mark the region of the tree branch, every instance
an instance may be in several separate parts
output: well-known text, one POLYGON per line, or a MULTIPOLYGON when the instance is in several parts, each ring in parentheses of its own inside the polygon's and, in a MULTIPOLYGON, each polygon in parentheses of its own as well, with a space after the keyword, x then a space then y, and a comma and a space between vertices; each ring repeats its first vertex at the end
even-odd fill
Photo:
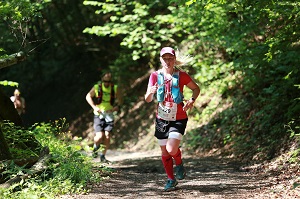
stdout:
POLYGON ((8 57, 1 59, 0 60, 0 69, 13 65, 25 60, 26 58, 26 57, 22 51, 19 52, 8 56, 8 57))

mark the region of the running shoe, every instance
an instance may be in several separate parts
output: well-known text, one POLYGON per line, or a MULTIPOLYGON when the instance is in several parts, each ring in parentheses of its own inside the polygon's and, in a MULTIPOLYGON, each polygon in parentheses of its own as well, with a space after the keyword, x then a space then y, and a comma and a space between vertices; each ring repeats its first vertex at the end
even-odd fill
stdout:
POLYGON ((185 169, 183 165, 183 163, 181 164, 176 166, 175 168, 176 178, 180 180, 184 179, 186 175, 186 173, 185 169))
POLYGON ((105 163, 109 162, 105 157, 105 155, 100 155, 100 162, 107 162, 105 163))
POLYGON ((175 178, 174 180, 168 179, 166 184, 164 188, 164 191, 171 191, 176 189, 176 185, 178 184, 177 180, 175 178))

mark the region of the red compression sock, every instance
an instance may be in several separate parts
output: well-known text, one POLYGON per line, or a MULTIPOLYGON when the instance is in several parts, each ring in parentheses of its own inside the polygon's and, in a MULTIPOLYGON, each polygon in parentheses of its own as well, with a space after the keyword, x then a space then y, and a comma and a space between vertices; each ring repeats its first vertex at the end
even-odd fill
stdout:
POLYGON ((176 154, 172 156, 174 158, 176 166, 177 165, 183 164, 182 163, 182 156, 180 148, 178 148, 178 150, 176 154))
POLYGON ((172 156, 168 155, 169 156, 163 156, 162 154, 162 162, 166 173, 168 177, 168 178, 173 180, 175 179, 173 169, 173 161, 172 156))

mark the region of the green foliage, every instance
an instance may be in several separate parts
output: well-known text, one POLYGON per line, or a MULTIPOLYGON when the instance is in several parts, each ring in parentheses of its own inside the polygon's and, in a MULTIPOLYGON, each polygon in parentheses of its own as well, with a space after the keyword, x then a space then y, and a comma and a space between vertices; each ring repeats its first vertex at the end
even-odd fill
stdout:
POLYGON ((2 19, 7 20, 9 19, 13 21, 24 21, 28 20, 29 17, 32 16, 35 11, 35 4, 34 4, 27 0, 12 0, 8 1, 1 1, 0 4, 0 15, 2 19))
MULTIPOLYGON (((288 159, 287 161, 291 164, 298 165, 300 162, 300 127, 299 123, 300 117, 297 118, 299 119, 294 119, 291 121, 285 126, 287 130, 287 133, 290 133, 290 137, 293 141, 293 145, 290 150, 288 154, 288 159)), ((300 185, 296 182, 294 182, 294 188, 298 187, 300 185)))
POLYGON ((12 123, 8 122, 3 122, 5 123, 1 123, 0 129, 1 127, 2 132, 4 132, 4 136, 8 145, 13 158, 16 159, 28 158, 31 156, 38 156, 40 151, 42 147, 39 142, 34 139, 34 133, 28 130, 21 127, 16 126, 12 123))
POLYGON ((27 44, 26 35, 28 31, 27 23, 35 17, 40 17, 40 13, 38 12, 39 6, 45 1, 39 1, 39 3, 33 3, 28 0, 6 0, 0 2, 0 26, 2 30, 1 34, 2 41, 0 42, 1 48, 0 53, 0 58, 5 58, 6 54, 11 54, 19 51, 20 48, 24 48, 27 44), (8 32, 6 31, 8 28, 8 32))
POLYGON ((6 86, 17 87, 20 85, 18 84, 20 83, 11 81, 3 80, 5 81, 0 81, 0 85, 6 86))
POLYGON ((198 140, 202 137, 212 142, 209 146, 221 147, 226 143, 237 156, 243 156, 251 158, 256 154, 262 154, 261 159, 274 157, 283 145, 289 143, 283 126, 299 113, 299 104, 295 99, 299 98, 294 85, 299 81, 299 71, 298 67, 299 59, 299 46, 297 37, 299 37, 299 7, 298 3, 287 1, 271 1, 267 2, 259 1, 254 2, 244 1, 211 1, 207 2, 197 1, 190 5, 200 9, 194 10, 189 7, 189 14, 183 14, 183 21, 191 21, 189 29, 194 28, 192 39, 183 41, 189 43, 191 48, 202 50, 194 58, 199 61, 192 66, 196 72, 195 79, 202 83, 202 95, 199 99, 199 104, 205 104, 207 95, 215 102, 209 102, 201 112, 199 122, 208 124, 196 130, 201 136, 191 137, 188 142, 196 143, 194 147, 209 149, 207 144, 203 144, 204 140, 198 140), (229 74, 237 74, 237 78, 228 79, 229 74), (219 129, 215 132, 205 133, 207 129, 219 129), (220 92, 223 99, 216 98, 220 92), (217 112, 218 107, 223 107, 221 112, 217 112), (197 37, 199 42, 193 42, 197 37), (224 81, 227 77, 228 81, 224 81))
MULTIPOLYGON (((44 123, 36 124, 29 129, 20 129, 10 124, 6 124, 4 130, 9 133, 5 134, 15 138, 13 143, 9 143, 10 148, 13 147, 26 137, 34 135, 35 137, 42 146, 48 146, 51 154, 51 159, 48 163, 48 167, 46 171, 40 175, 33 176, 18 183, 7 189, 0 190, 1 198, 14 198, 18 199, 31 197, 34 198, 54 198, 60 195, 70 193, 82 193, 87 191, 86 188, 87 183, 101 180, 99 175, 100 169, 96 173, 93 168, 90 157, 87 157, 83 151, 79 151, 76 143, 67 143, 65 139, 66 135, 65 129, 66 125, 65 119, 61 119, 51 123, 44 123), (21 133, 24 137, 18 137, 21 133)), ((7 167, 8 169, 2 174, 9 174, 11 178, 16 175, 20 175, 29 174, 28 169, 22 168, 12 164, 7 167)), ((24 150, 22 154, 25 158, 28 153, 24 150)))
POLYGON ((72 144, 68 145, 69 143, 61 141, 55 137, 59 136, 63 136, 66 132, 62 131, 66 128, 62 125, 65 125, 65 118, 60 120, 56 120, 54 124, 48 124, 44 123, 36 125, 32 131, 43 146, 48 146, 53 155, 53 161, 60 164, 60 166, 56 168, 55 164, 52 166, 57 169, 55 169, 53 173, 55 177, 62 181, 69 178, 75 183, 83 183, 87 182, 90 178, 92 174, 89 174, 91 170, 91 165, 87 162, 88 158, 77 149, 76 145, 72 144))
POLYGON ((107 2, 89 1, 84 1, 84 5, 101 7, 96 12, 97 15, 108 15, 110 16, 103 26, 96 25, 90 28, 85 28, 84 33, 93 34, 100 36, 107 36, 114 37, 118 36, 121 40, 120 45, 131 50, 133 60, 137 60, 143 57, 149 57, 151 61, 154 59, 157 54, 158 50, 161 46, 161 43, 174 43, 176 42, 172 39, 174 36, 180 38, 183 33, 182 29, 176 24, 179 23, 173 13, 180 8, 169 5, 168 7, 166 1, 161 2, 157 1, 128 1, 125 3, 121 0, 116 2, 106 1, 107 2), (161 14, 156 10, 164 10, 165 14, 161 14))
MULTIPOLYGON (((299 2, 286 0, 260 1, 236 0, 231 1, 221 0, 197 1, 193 0, 167 1, 83 1, 69 1, 45 1, 38 7, 44 18, 32 18, 28 25, 30 31, 27 35, 28 41, 46 41, 28 63, 17 70, 7 70, 1 74, 1 78, 13 77, 24 82, 17 81, 28 89, 28 96, 32 96, 32 105, 40 104, 45 112, 41 116, 39 105, 31 116, 47 118, 56 116, 54 110, 61 106, 67 112, 59 113, 74 117, 74 113, 79 115, 88 108, 79 110, 85 102, 83 96, 98 79, 101 72, 107 69, 111 69, 117 81, 120 82, 126 96, 124 108, 128 109, 133 106, 139 98, 138 93, 131 86, 151 68, 159 68, 158 54, 160 47, 168 45, 178 49, 184 54, 193 55, 192 65, 182 68, 191 74, 201 87, 201 95, 197 100, 198 107, 190 113, 199 124, 198 128, 193 129, 188 139, 189 147, 194 149, 201 148, 208 149, 225 146, 235 155, 250 159, 254 157, 271 158, 293 139, 298 136, 290 136, 283 127, 297 117, 300 110, 298 88, 294 85, 299 85, 299 8, 299 2), (49 91, 49 84, 54 89, 49 91), (76 99, 69 103, 69 99, 76 99)), ((21 45, 16 45, 8 30, 4 30, 5 45, 0 44, 2 49, 18 49, 21 45)), ((28 50, 37 47, 29 45, 28 50)))

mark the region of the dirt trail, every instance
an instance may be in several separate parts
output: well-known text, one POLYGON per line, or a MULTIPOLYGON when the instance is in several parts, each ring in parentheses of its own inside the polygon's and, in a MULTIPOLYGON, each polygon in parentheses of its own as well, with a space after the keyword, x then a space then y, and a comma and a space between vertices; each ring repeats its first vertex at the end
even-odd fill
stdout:
POLYGON ((138 198, 148 199, 171 198, 185 199, 194 198, 212 199, 227 198, 241 199, 260 198, 266 199, 269 198, 300 198, 299 188, 292 190, 288 180, 275 183, 276 176, 273 176, 261 173, 255 173, 250 171, 238 163, 228 158, 224 158, 216 156, 202 157, 190 156, 183 154, 183 160, 187 171, 187 175, 185 179, 180 181, 177 186, 177 190, 170 192, 164 192, 163 189, 166 180, 166 176, 162 167, 159 151, 154 151, 140 152, 133 152, 109 151, 107 155, 107 159, 111 160, 112 164, 107 165, 113 172, 110 177, 101 182, 91 185, 91 191, 85 195, 71 195, 60 197, 64 199, 98 199, 102 198, 106 199, 127 198, 133 199, 138 198))

